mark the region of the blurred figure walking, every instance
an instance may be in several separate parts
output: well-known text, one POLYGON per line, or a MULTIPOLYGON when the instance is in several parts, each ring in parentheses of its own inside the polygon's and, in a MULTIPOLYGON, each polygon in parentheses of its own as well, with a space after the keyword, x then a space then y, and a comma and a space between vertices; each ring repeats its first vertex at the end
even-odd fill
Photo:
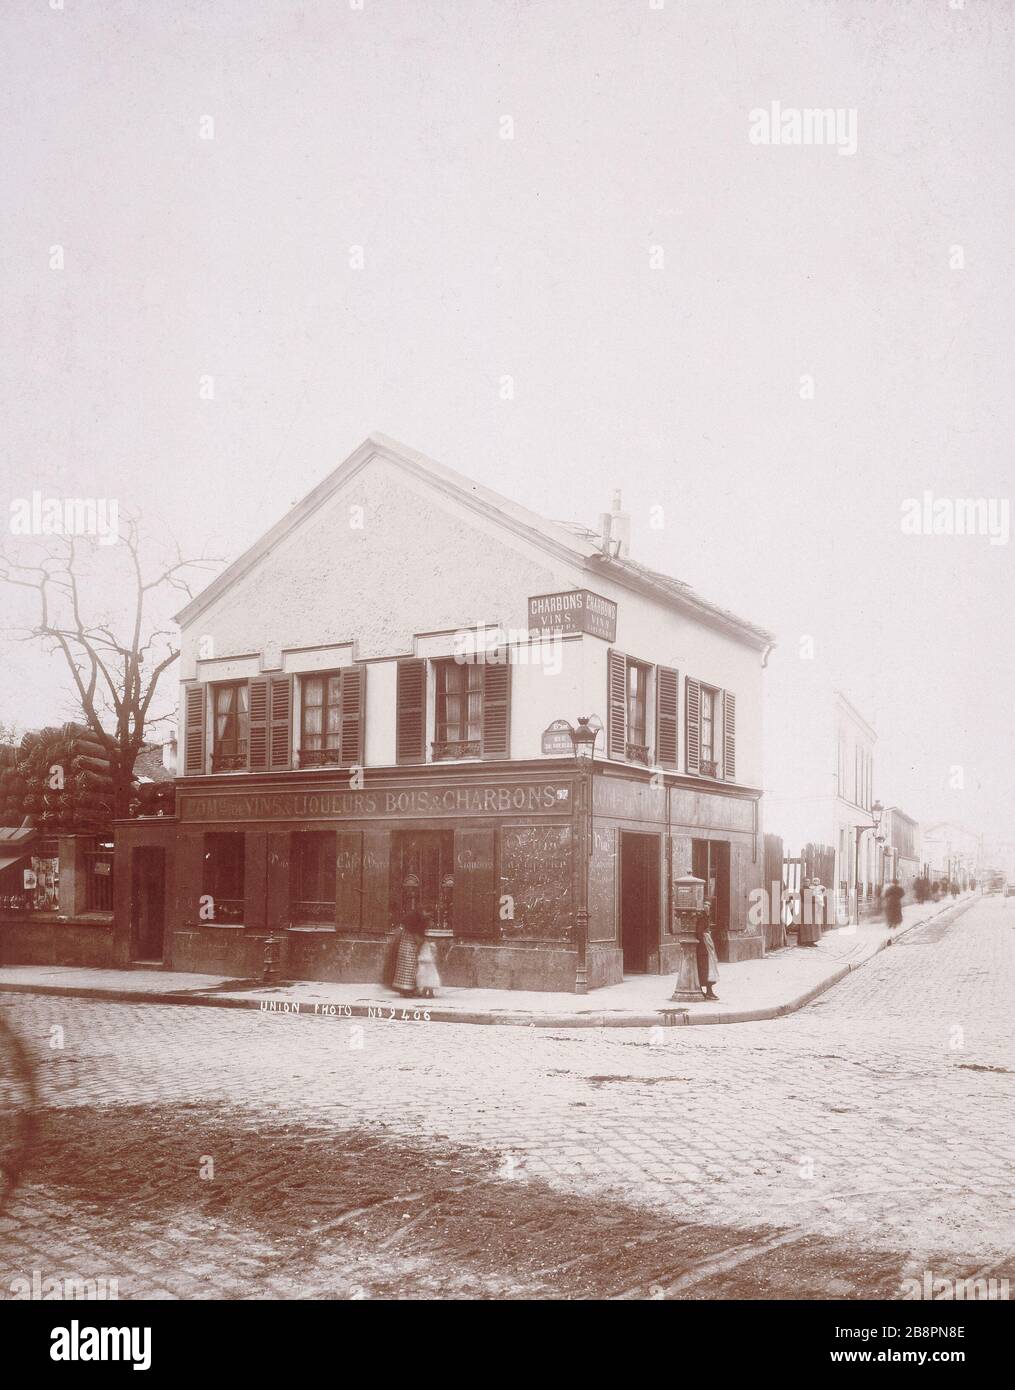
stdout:
POLYGON ((903 919, 902 908, 902 902, 904 895, 904 891, 897 878, 891 881, 884 891, 885 911, 886 921, 889 928, 895 928, 901 925, 903 919))

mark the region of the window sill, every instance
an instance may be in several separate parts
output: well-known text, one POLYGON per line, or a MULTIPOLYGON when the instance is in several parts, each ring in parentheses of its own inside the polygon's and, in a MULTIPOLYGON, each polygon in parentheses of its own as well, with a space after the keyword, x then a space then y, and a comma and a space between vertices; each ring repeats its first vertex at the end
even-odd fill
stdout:
POLYGON ((327 752, 308 750, 298 750, 298 767, 302 770, 320 769, 324 768, 333 769, 347 769, 353 765, 342 760, 336 751, 334 756, 328 756, 327 752))
POLYGON ((480 758, 482 745, 480 739, 460 739, 458 740, 434 740, 431 745, 433 761, 474 757, 480 758))

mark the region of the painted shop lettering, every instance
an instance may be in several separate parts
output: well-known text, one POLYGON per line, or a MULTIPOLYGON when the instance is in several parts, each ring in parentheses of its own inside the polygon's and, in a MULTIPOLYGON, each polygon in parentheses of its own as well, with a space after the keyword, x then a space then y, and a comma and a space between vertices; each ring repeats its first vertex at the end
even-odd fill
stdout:
POLYGON ((338 817, 362 818, 470 814, 483 815, 518 812, 553 812, 568 808, 567 788, 547 784, 497 787, 426 787, 378 792, 267 793, 258 795, 227 794, 219 796, 184 797, 181 806, 183 818, 190 821, 300 819, 338 817))
POLYGON ((409 791, 385 793, 385 811, 390 814, 417 815, 453 812, 489 813, 516 810, 553 810, 555 805, 555 789, 551 787, 505 788, 416 789, 409 791))

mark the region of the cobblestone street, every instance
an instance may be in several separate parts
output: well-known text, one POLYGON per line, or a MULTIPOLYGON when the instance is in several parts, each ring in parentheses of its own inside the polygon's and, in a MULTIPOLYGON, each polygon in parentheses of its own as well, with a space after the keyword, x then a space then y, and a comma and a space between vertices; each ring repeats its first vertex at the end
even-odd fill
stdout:
POLYGON ((281 1014, 7 994, 3 1007, 36 1051, 45 1106, 39 1144, 24 1183, 2 1222, 0 1293, 21 1277, 117 1278, 120 1297, 520 1297, 893 1297, 903 1277, 1015 1273, 1015 1223, 1010 1180, 1013 1151, 1011 1002, 1015 981, 1015 903, 994 897, 976 903, 955 920, 917 929, 800 1013, 779 1021, 709 1028, 556 1030, 298 1017, 281 1014))

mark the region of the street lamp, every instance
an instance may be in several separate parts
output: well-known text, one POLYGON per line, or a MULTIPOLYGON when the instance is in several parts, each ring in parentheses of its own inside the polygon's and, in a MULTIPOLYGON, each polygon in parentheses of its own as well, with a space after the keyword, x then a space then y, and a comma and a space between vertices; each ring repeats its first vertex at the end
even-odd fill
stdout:
POLYGON ((873 829, 876 837, 880 840, 880 825, 884 808, 880 800, 875 800, 870 810, 871 820, 866 823, 859 823, 854 826, 855 836, 854 893, 856 908, 856 919, 859 924, 860 884, 860 848, 863 835, 866 831, 873 829))
POLYGON ((575 993, 584 995, 588 989, 587 968, 589 914, 588 902, 589 868, 592 846, 592 792, 595 746, 603 722, 594 715, 577 719, 577 728, 568 724, 575 762, 580 772, 578 780, 578 804, 576 808, 576 850, 578 857, 578 903, 576 913, 577 950, 578 956, 575 980, 575 993))

